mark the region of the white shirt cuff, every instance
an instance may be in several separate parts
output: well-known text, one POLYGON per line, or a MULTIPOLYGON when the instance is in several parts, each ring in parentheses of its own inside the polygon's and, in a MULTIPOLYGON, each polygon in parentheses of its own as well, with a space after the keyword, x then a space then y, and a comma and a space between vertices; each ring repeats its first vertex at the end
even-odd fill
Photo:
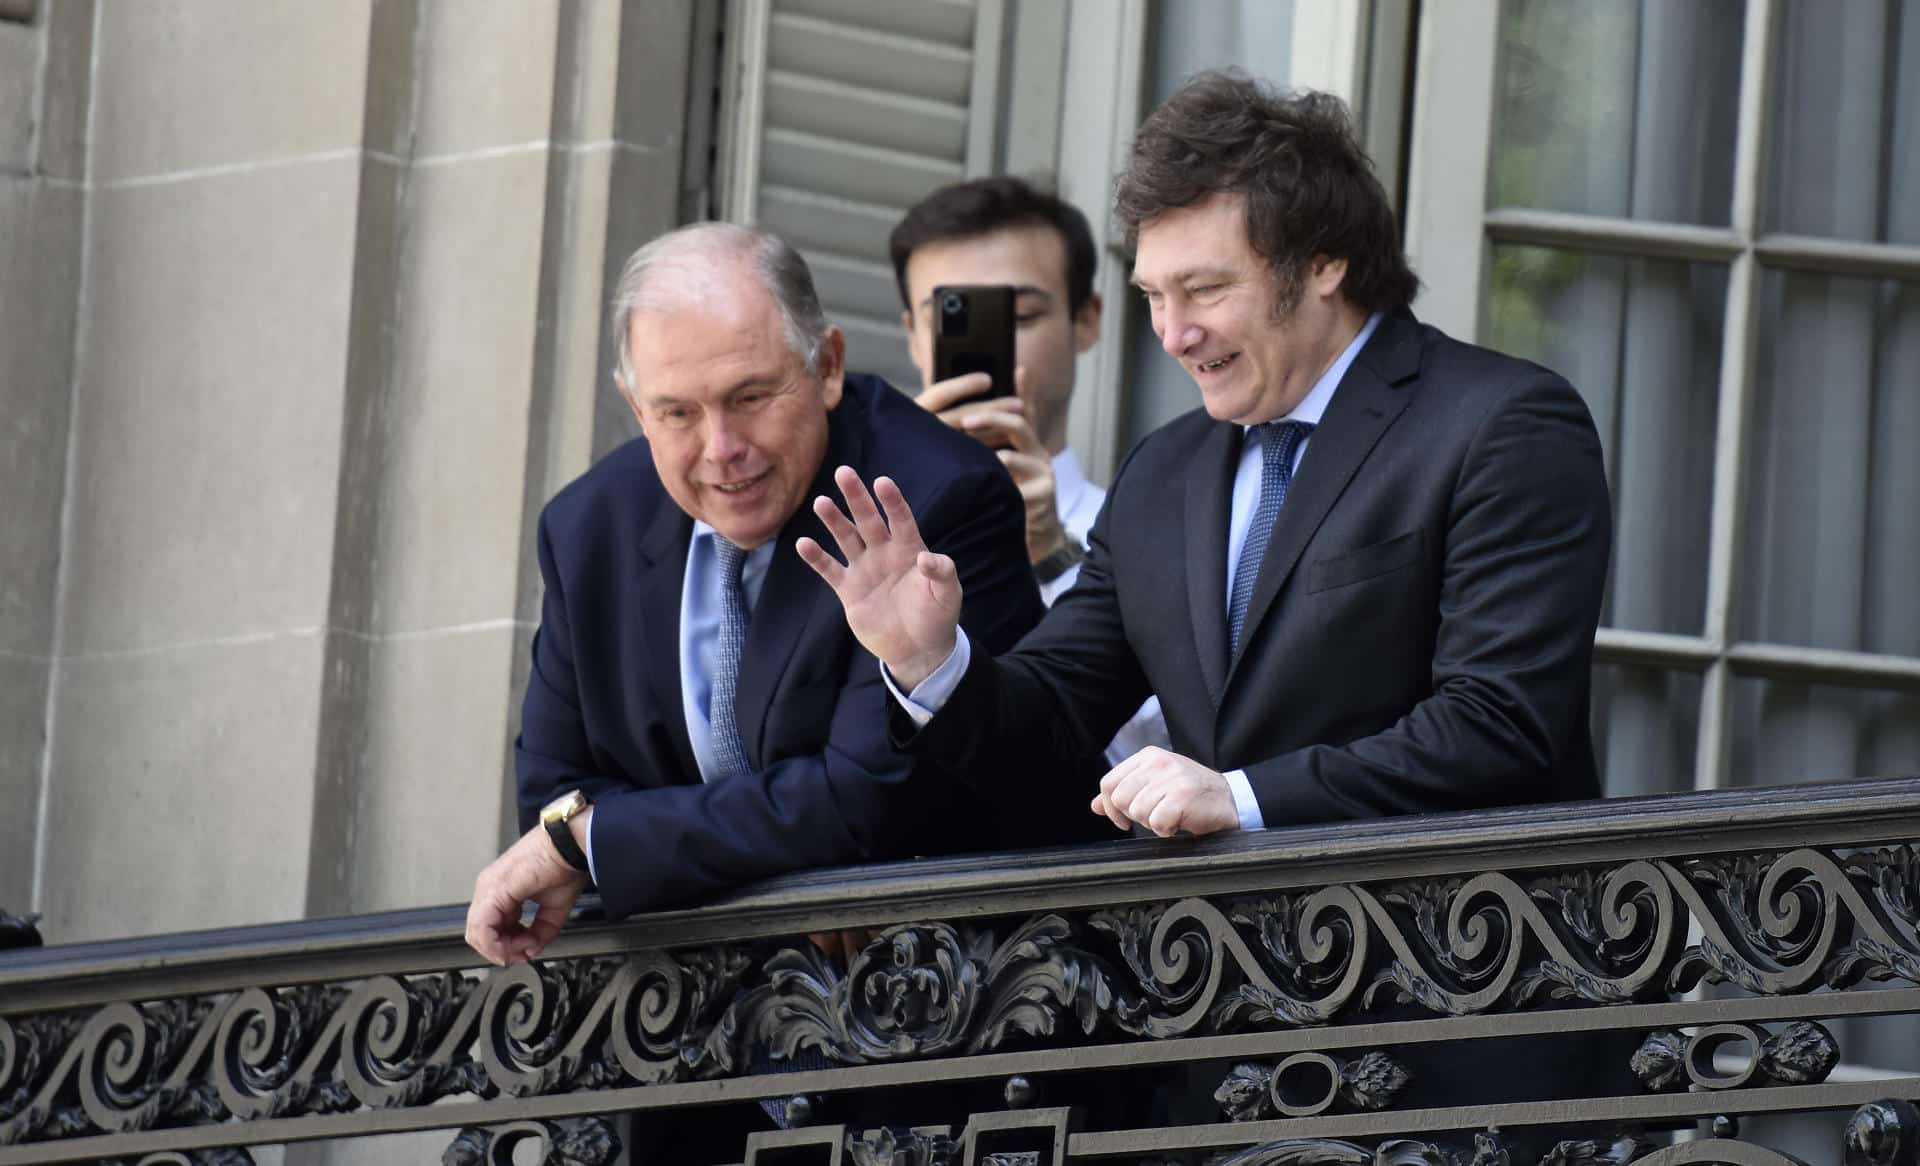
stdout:
POLYGON ((594 816, 592 806, 586 810, 587 818, 585 829, 585 853, 588 864, 590 877, 597 887, 598 882, 594 859, 594 816))
POLYGON ((884 663, 881 668, 883 680, 888 690, 918 728, 924 727, 941 709, 956 689, 970 662, 970 644, 964 629, 956 628, 956 645, 946 660, 908 694, 902 694, 884 663))
POLYGON ((1222 774, 1228 785, 1233 798, 1241 830, 1264 830, 1265 823, 1245 770, 1237 769, 1222 774))
POLYGON ((1076 563, 1052 580, 1038 584, 1043 606, 1050 609, 1061 595, 1072 588, 1081 570, 1082 563, 1076 563))

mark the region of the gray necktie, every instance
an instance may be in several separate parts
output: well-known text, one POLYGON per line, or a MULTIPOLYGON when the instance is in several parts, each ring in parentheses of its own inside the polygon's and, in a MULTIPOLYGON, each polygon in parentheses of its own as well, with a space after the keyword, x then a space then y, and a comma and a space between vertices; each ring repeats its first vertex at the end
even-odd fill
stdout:
POLYGON ((748 620, 741 572, 747 552, 715 533, 713 543, 721 578, 721 625, 710 695, 710 726, 712 754, 719 771, 708 780, 743 775, 750 769, 737 722, 736 707, 740 660, 746 636, 748 620))
POLYGON ((1228 616, 1228 638, 1229 658, 1236 651, 1268 543, 1290 483, 1295 452, 1315 428, 1312 424, 1295 421, 1276 421, 1258 425, 1262 455, 1262 469, 1259 499, 1247 531, 1235 571, 1228 616))

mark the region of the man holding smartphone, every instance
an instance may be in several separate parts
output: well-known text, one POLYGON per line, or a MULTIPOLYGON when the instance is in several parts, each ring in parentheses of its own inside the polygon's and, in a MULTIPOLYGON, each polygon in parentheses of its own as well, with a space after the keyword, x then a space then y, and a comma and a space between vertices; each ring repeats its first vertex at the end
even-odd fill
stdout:
MULTIPOLYGON (((919 403, 951 425, 994 447, 1025 500, 1027 545, 1043 601, 1050 607, 1077 579, 1090 531, 1106 493, 1088 480, 1065 438, 1077 358, 1098 340, 1103 304, 1092 285, 1097 251, 1085 215, 1074 206, 1015 177, 997 176, 944 186, 910 209, 891 234, 890 247, 912 358, 924 381, 919 403), (942 319, 934 288, 1001 284, 1012 287, 1017 396, 993 397, 991 378, 983 372, 937 380, 934 353, 942 319)), ((1150 697, 1112 739, 1105 756, 1114 766, 1147 746, 1169 745, 1158 701, 1150 697)))

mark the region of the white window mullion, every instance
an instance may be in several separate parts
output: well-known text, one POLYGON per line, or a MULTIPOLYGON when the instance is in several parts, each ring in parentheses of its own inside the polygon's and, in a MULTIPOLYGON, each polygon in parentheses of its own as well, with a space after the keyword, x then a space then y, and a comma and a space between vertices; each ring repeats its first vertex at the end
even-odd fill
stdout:
POLYGON ((1488 240, 1583 251, 1691 261, 1729 262, 1747 249, 1752 240, 1730 229, 1523 208, 1496 208, 1485 215, 1485 227, 1488 240))
POLYGON ((724 220, 751 225, 757 218, 767 65, 767 42, 772 0, 730 0, 726 28, 726 46, 722 80, 719 155, 723 162, 719 169, 719 214, 724 220))
POLYGON ((997 173, 999 158, 997 149, 998 111, 1002 89, 1003 27, 1003 0, 977 0, 973 44, 972 76, 969 97, 968 137, 964 163, 965 176, 970 179, 997 173))
POLYGON ((1108 0, 1075 0, 1071 7, 1062 109, 1073 112, 1072 126, 1060 137, 1059 196, 1086 212, 1099 258, 1095 286, 1105 304, 1100 341, 1079 359, 1068 421, 1068 444, 1077 452, 1090 478, 1109 482, 1122 454, 1128 305, 1130 295, 1128 260, 1112 230, 1112 179, 1123 167, 1141 116, 1148 0, 1121 0, 1117 7, 1108 0))
POLYGON ((1414 305, 1419 317, 1457 338, 1471 341, 1480 337, 1481 301, 1487 263, 1484 228, 1495 93, 1499 14, 1498 0, 1453 0, 1449 3, 1421 5, 1413 134, 1409 162, 1406 248, 1411 264, 1427 288, 1414 305))
POLYGON ((1310 88, 1340 96, 1357 115, 1363 115, 1367 77, 1370 5, 1366 0, 1320 0, 1314 3, 1296 4, 1293 11, 1291 51, 1287 76, 1289 88, 1310 88))
MULTIPOLYGON (((1723 654, 1734 638, 1737 596, 1735 587, 1746 486, 1745 463, 1749 405, 1758 339, 1757 332, 1759 269, 1752 243, 1759 233, 1760 188, 1765 170, 1766 118, 1771 90, 1772 44, 1777 22, 1774 0, 1749 0, 1746 13, 1730 227, 1747 247, 1731 264, 1720 369, 1705 637, 1723 654)), ((1697 789, 1720 789, 1729 784, 1733 675, 1725 654, 1708 669, 1703 687, 1694 779, 1697 789)))

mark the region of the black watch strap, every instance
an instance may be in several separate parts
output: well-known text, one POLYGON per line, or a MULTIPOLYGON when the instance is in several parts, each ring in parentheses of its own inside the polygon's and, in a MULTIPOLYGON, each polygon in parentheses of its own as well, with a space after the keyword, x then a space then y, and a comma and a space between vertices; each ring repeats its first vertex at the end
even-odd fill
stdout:
POLYGON ((1084 547, 1070 535, 1066 535, 1059 547, 1033 565, 1033 571, 1038 582, 1045 584, 1053 582, 1069 570, 1083 561, 1086 553, 1084 547))
POLYGON ((571 819, 586 810, 592 803, 577 789, 557 798, 542 809, 540 819, 554 847, 563 860, 580 872, 590 874, 590 865, 586 855, 574 839, 570 826, 571 819))
POLYGON ((574 839, 570 828, 564 820, 550 820, 545 823, 548 834, 562 859, 579 872, 590 873, 589 864, 586 855, 574 839))

